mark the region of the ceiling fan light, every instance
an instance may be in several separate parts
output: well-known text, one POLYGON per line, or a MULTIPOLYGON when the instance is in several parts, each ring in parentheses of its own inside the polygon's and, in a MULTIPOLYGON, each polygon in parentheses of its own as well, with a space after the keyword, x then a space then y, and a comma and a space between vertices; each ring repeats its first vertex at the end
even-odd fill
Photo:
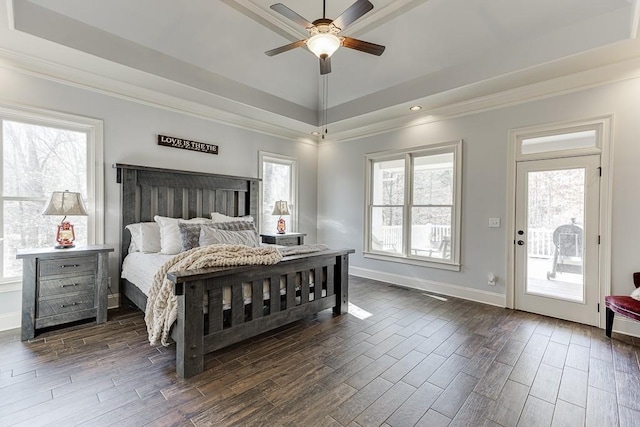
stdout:
POLYGON ((311 52, 312 52, 319 58, 325 58, 329 57, 339 48, 341 43, 339 37, 333 34, 327 33, 320 33, 313 36, 309 38, 307 42, 307 46, 311 52))

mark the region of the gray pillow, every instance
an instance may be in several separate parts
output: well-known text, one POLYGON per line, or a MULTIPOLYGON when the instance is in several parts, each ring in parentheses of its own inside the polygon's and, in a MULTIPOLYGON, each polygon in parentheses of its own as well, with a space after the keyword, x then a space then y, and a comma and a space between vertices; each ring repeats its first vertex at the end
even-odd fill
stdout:
POLYGON ((237 231, 225 230, 209 226, 202 226, 201 229, 199 242, 201 246, 216 244, 243 245, 253 247, 259 247, 260 245, 257 234, 254 230, 239 230, 237 231))
POLYGON ((256 241, 258 240, 257 231, 253 222, 245 221, 233 221, 229 222, 207 223, 180 223, 178 224, 181 240, 181 250, 182 252, 201 246, 206 246, 200 243, 201 227, 205 226, 228 231, 250 231, 254 233, 256 241))
POLYGON ((178 223, 181 241, 181 252, 187 251, 191 249, 195 248, 199 246, 200 229, 202 224, 184 223, 178 223))

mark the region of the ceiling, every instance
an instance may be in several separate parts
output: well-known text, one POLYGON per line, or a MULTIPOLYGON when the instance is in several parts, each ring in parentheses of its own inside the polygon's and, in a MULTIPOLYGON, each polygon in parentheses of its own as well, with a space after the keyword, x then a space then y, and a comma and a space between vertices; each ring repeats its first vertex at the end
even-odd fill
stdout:
MULTIPOLYGON (((332 72, 325 83, 319 75, 318 60, 304 47, 272 57, 264 56, 264 51, 307 37, 307 31, 270 9, 273 0, 7 0, 1 12, 7 16, 0 25, 0 53, 7 57, 46 61, 74 71, 82 71, 154 91, 160 91, 178 99, 256 121, 267 122, 305 133, 318 127, 323 121, 322 85, 328 84, 327 120, 342 129, 380 120, 381 115, 388 117, 410 114, 407 107, 416 102, 427 106, 485 95, 492 91, 503 91, 599 66, 609 54, 607 61, 623 61, 635 56, 639 0, 371 0, 375 8, 340 34, 387 46, 383 55, 378 57, 342 47, 332 56, 332 72), (633 43, 633 49, 619 49, 621 43, 633 43)), ((322 17, 322 1, 281 0, 285 5, 311 21, 322 17)), ((355 0, 327 0, 327 17, 336 18, 355 0)))

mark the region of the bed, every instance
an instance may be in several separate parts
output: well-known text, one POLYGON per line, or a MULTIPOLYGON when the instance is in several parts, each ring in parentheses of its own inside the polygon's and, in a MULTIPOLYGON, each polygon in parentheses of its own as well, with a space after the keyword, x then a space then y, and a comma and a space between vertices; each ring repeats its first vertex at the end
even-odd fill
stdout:
MULTIPOLYGON (((173 283, 173 291, 177 298, 177 321, 172 325, 171 336, 176 343, 176 372, 182 377, 187 378, 202 372, 206 354, 290 323, 329 308, 337 315, 346 313, 348 308, 348 254, 355 252, 350 249, 328 249, 317 252, 286 256, 278 263, 271 265, 248 265, 233 267, 215 267, 196 270, 169 272, 166 277, 173 283)), ((126 227, 131 224, 153 220, 155 215, 186 219, 209 216, 213 211, 232 217, 252 216, 257 218, 259 179, 145 167, 116 163, 117 181, 121 186, 120 269, 129 251, 131 237, 126 227)), ((147 303, 147 295, 129 280, 121 279, 120 285, 121 305, 129 302, 144 311, 147 303)))

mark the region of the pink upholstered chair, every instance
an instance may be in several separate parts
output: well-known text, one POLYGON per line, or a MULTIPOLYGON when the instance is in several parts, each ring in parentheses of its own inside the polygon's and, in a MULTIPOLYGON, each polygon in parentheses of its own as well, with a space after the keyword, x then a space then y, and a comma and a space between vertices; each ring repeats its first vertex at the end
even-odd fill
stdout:
MULTIPOLYGON (((640 301, 634 299, 630 296, 605 296, 606 318, 606 336, 611 337, 613 322, 615 313, 617 313, 628 318, 638 321, 640 321, 640 301)), ((640 271, 633 274, 634 284, 636 288, 640 287, 640 271)))

